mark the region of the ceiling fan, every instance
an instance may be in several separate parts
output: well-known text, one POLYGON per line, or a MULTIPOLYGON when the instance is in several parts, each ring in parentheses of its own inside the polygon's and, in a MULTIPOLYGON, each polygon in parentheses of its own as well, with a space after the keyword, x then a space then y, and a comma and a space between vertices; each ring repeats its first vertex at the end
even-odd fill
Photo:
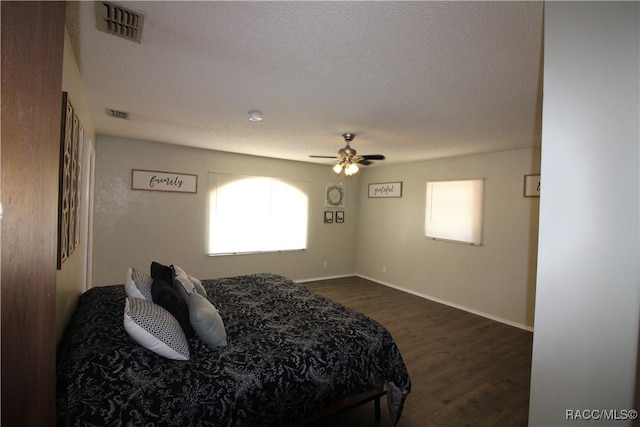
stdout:
POLYGON ((332 168, 337 175, 344 170, 345 176, 351 176, 358 172, 359 168, 357 164, 367 165, 371 164, 371 160, 384 160, 385 156, 380 154, 366 155, 358 155, 356 150, 350 147, 350 143, 354 138, 356 134, 346 133, 342 135, 346 143, 345 147, 338 151, 339 156, 333 156, 311 155, 312 158, 336 158, 341 160, 332 168))

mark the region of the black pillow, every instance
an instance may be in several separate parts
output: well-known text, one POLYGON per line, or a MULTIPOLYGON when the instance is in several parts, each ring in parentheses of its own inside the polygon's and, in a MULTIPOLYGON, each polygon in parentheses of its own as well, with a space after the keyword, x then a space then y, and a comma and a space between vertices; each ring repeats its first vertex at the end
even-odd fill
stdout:
POLYGON ((159 305, 165 309, 176 318, 187 338, 191 338, 195 336, 195 333, 190 323, 188 305, 176 290, 168 283, 164 279, 154 278, 151 289, 153 302, 159 305))
POLYGON ((174 270, 172 266, 166 266, 155 261, 151 263, 150 271, 152 279, 161 279, 167 283, 172 284, 175 275, 174 270))

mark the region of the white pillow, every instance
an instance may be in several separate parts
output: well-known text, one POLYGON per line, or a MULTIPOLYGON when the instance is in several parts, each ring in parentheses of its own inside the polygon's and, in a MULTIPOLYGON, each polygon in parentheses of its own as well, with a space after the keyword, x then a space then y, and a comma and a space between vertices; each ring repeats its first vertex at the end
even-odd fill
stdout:
POLYGON ((173 269, 174 269, 175 275, 187 276, 187 274, 181 267, 174 265, 172 265, 173 269))
POLYGON ((189 275, 188 277, 192 283, 194 288, 197 293, 201 295, 205 298, 207 298, 207 293, 200 280, 194 277, 189 275))
POLYGON ((210 347, 227 346, 227 336, 223 320, 214 305, 201 295, 195 292, 190 295, 188 307, 190 322, 197 336, 210 347))
POLYGON ((125 290, 128 297, 133 298, 140 298, 152 301, 152 296, 151 289, 153 281, 152 277, 142 272, 135 268, 131 267, 128 270, 125 285, 125 290))
POLYGON ((173 266, 175 272, 174 283, 174 287, 179 293, 186 303, 188 303, 190 294, 195 292, 193 283, 189 279, 187 274, 181 268, 177 266, 173 266))
POLYGON ((124 316, 124 328, 132 339, 144 347, 166 358, 177 360, 189 360, 190 354, 187 339, 178 321, 164 308, 148 300, 137 298, 126 298, 124 316))

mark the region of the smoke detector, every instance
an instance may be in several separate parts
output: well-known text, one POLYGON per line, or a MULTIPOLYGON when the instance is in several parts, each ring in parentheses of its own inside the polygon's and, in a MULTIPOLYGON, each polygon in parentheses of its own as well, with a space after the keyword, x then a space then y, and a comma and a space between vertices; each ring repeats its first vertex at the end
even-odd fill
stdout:
POLYGON ((248 117, 249 121, 256 122, 262 121, 264 117, 262 112, 260 111, 253 110, 248 112, 248 117))

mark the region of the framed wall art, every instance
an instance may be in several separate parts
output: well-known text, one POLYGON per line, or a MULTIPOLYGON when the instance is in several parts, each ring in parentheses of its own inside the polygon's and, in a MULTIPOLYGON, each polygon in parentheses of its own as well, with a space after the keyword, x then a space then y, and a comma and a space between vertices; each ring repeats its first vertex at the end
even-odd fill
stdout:
POLYGON ((132 169, 132 189, 137 190, 174 192, 193 193, 197 193, 197 175, 171 172, 142 170, 132 169))
POLYGON ((58 222, 57 268, 61 269, 64 262, 80 243, 80 237, 81 171, 84 134, 84 130, 69 99, 67 92, 63 92, 62 101, 62 110, 59 185, 58 222))
POLYGON ((333 211, 325 211, 324 214, 324 223, 333 223, 333 220, 334 216, 333 211))
POLYGON ((343 183, 330 183, 326 185, 325 194, 325 207, 336 208, 343 208, 345 205, 345 189, 343 183))
POLYGON ((372 183, 368 185, 368 198, 398 198, 402 197, 402 182, 387 182, 383 183, 372 183))

